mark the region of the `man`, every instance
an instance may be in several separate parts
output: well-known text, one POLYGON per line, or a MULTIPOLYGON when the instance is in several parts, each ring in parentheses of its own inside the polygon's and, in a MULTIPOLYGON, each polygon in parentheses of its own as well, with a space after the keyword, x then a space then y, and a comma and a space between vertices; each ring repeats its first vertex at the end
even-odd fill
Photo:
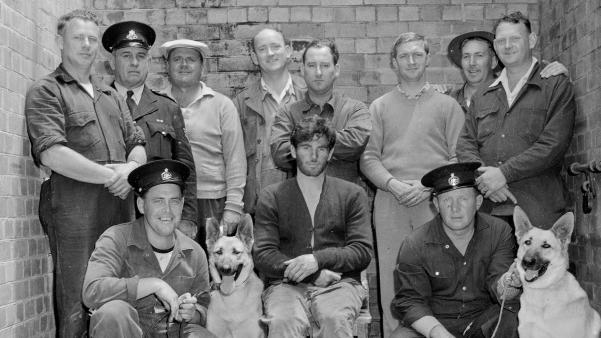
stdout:
POLYGON ((284 107, 276 115, 271 138, 271 152, 276 165, 281 168, 292 169, 294 161, 291 156, 290 135, 296 124, 305 117, 312 115, 318 115, 331 121, 336 131, 336 142, 332 159, 326 173, 331 176, 343 179, 355 183, 359 183, 359 173, 358 162, 367 142, 371 128, 370 117, 366 106, 362 102, 352 99, 345 95, 333 91, 335 81, 340 74, 339 54, 335 44, 330 41, 319 41, 315 40, 308 44, 303 53, 301 71, 307 86, 307 92, 304 99, 284 107))
POLYGON ((61 337, 78 337, 84 334, 86 329, 86 315, 81 302, 81 287, 88 259, 100 234, 111 225, 130 220, 133 214, 133 203, 128 197, 131 188, 127 181, 129 172, 146 161, 143 133, 138 132, 122 100, 115 90, 91 79, 90 72, 98 51, 99 39, 99 21, 95 14, 86 10, 75 10, 59 18, 57 29, 57 40, 61 55, 61 63, 55 71, 33 84, 26 95, 25 114, 33 159, 37 166, 44 165, 52 171, 50 179, 43 183, 40 195, 39 213, 41 222, 48 234, 54 265, 54 287, 57 335, 61 337))
POLYGON ((247 87, 235 97, 234 102, 240 116, 244 138, 244 142, 247 159, 247 174, 244 195, 244 205, 246 212, 254 215, 259 192, 266 186, 283 181, 287 176, 286 171, 277 168, 272 158, 269 145, 271 130, 277 111, 283 106, 303 98, 305 86, 304 82, 299 78, 290 74, 287 68, 291 53, 291 47, 281 31, 270 28, 264 28, 253 37, 251 45, 251 59, 260 69, 260 79, 247 87))
POLYGON ((179 103, 183 114, 187 135, 191 145, 196 168, 198 215, 198 227, 197 242, 206 250, 206 236, 205 223, 207 218, 214 217, 220 220, 231 230, 239 222, 243 207, 242 198, 245 184, 246 162, 242 132, 239 117, 233 102, 225 96, 214 91, 201 81, 204 61, 208 52, 208 47, 202 42, 182 39, 166 42, 160 48, 168 64, 167 70, 170 84, 165 92, 179 103))
POLYGON ((154 43, 156 34, 151 27, 143 23, 132 21, 115 23, 105 31, 102 38, 103 47, 111 53, 110 64, 114 71, 115 78, 113 86, 126 99, 132 118, 143 131, 146 139, 146 154, 149 161, 159 159, 172 159, 181 161, 193 170, 187 181, 185 204, 182 215, 182 221, 177 227, 191 237, 195 238, 197 229, 196 222, 196 191, 195 168, 190 145, 184 131, 184 122, 181 111, 176 103, 169 97, 151 89, 144 84, 148 74, 150 58, 149 50, 154 43))
POLYGON ((97 242, 89 261, 83 286, 83 301, 92 310, 90 333, 91 337, 176 337, 215 338, 204 327, 209 299, 208 265, 204 252, 200 246, 177 229, 181 218, 184 201, 183 192, 186 180, 190 172, 189 168, 181 162, 170 160, 156 160, 148 163, 131 172, 128 179, 138 195, 136 201, 138 207, 143 216, 134 221, 113 226, 104 232, 97 242))
POLYGON ((333 155, 337 134, 326 119, 316 116, 311 116, 297 122, 291 136, 291 156, 297 161, 297 177, 266 187, 261 193, 256 211, 255 240, 253 255, 256 268, 264 275, 268 286, 263 295, 264 309, 270 337, 305 337, 308 330, 312 330, 311 337, 352 337, 353 320, 357 316, 368 291, 360 284, 360 274, 368 265, 371 259, 372 242, 366 193, 359 186, 337 178, 326 175, 326 168, 333 155))
MULTIPOLYGON (((503 68, 503 64, 499 63, 493 47, 494 34, 486 31, 474 31, 459 35, 450 42, 447 49, 448 53, 447 56, 451 62, 461 69, 461 74, 466 82, 460 88, 451 92, 450 95, 456 99, 466 113, 471 101, 473 95, 483 83, 492 82, 497 72, 503 68)), ((555 76, 563 73, 567 75, 568 71, 561 63, 554 62, 547 65, 541 72, 541 77, 546 78, 550 76, 555 76)))
POLYGON ((502 17, 495 26, 495 51, 505 67, 497 79, 487 84, 473 97, 457 147, 458 156, 461 161, 476 161, 484 164, 479 170, 481 174, 476 181, 480 190, 487 199, 482 206, 485 211, 504 218, 511 224, 513 209, 513 194, 518 203, 525 204, 525 210, 536 225, 549 226, 564 212, 567 205, 567 192, 560 172, 563 165, 563 157, 569 146, 574 129, 575 107, 573 88, 566 76, 540 78, 542 66, 532 55, 532 49, 536 46, 537 36, 531 30, 530 21, 518 11, 502 17))
POLYGON ((397 292, 392 304, 393 311, 402 319, 406 327, 398 327, 393 336, 399 338, 428 337, 491 337, 497 323, 501 304, 506 300, 496 337, 517 337, 517 299, 508 302, 520 293, 521 284, 513 269, 508 271, 514 259, 517 246, 510 225, 499 219, 476 211, 484 200, 475 188, 475 170, 481 165, 475 161, 439 167, 422 177, 422 184, 433 189, 433 203, 440 214, 408 236, 401 246, 394 274, 397 292))
POLYGON ((390 267, 394 266, 400 243, 416 228, 434 217, 434 209, 429 199, 430 191, 419 182, 420 178, 427 172, 437 167, 456 161, 455 148, 456 141, 464 121, 464 114, 457 102, 450 97, 438 92, 427 83, 424 76, 429 62, 429 46, 424 37, 415 33, 403 33, 396 40, 391 49, 391 65, 397 74, 399 84, 394 90, 375 100, 370 106, 373 128, 369 141, 361 160, 361 171, 377 188, 374 204, 374 223, 378 250, 380 299, 383 315, 383 336, 388 338, 399 322, 391 315, 390 304, 394 296, 393 276, 390 267))

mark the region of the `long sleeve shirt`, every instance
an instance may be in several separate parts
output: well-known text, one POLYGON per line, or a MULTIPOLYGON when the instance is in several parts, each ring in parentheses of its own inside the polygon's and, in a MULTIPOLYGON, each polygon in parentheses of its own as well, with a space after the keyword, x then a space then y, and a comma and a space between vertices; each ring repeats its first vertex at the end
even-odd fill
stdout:
MULTIPOLYGON (((550 224, 565 211, 567 204, 567 192, 560 172, 563 165, 564 156, 568 148, 573 134, 576 108, 573 89, 567 77, 561 75, 543 79, 540 75, 543 65, 537 63, 526 83, 515 99, 512 105, 508 106, 507 96, 501 83, 483 86, 473 97, 466 118, 465 126, 458 141, 457 152, 460 161, 475 161, 487 166, 498 167, 506 178, 510 191, 518 198, 518 203, 526 202, 524 209, 529 216, 541 215, 541 219, 532 220, 540 224, 550 224)), ((483 205, 484 209, 490 209, 488 205, 483 205)), ((503 207, 495 204, 494 209, 503 207)), ((492 203, 487 200, 485 204, 492 203)))
POLYGON ((418 99, 409 99, 396 88, 372 102, 370 109, 372 120, 372 131, 364 153, 361 157, 361 171, 372 183, 382 190, 387 190, 386 184, 390 178, 409 180, 419 180, 427 172, 438 167, 456 161, 455 147, 457 139, 464 122, 464 114, 461 108, 455 100, 449 96, 437 92, 430 87, 418 99))
MULTIPOLYGON (((313 223, 301 191, 295 177, 267 187, 261 193, 256 211, 254 234, 255 239, 253 253, 255 267, 271 281, 283 279, 285 268, 284 261, 306 254, 313 254, 318 264, 319 269, 328 269, 342 274, 342 278, 352 278, 360 282, 360 274, 367 266, 371 260, 372 242, 370 220, 365 191, 355 184, 336 178, 326 176, 319 201, 316 209, 313 223)), ((317 273, 305 279, 310 281, 317 273)))
MULTIPOLYGON (((500 297, 497 293, 497 281, 509 268, 515 257, 517 245, 510 226, 499 219, 479 212, 475 219, 475 231, 463 256, 444 231, 440 215, 416 230, 404 241, 400 248, 394 273, 396 295, 392 303, 392 310, 408 325, 425 316, 433 316, 442 322, 446 319, 475 318, 491 305, 499 302, 500 297)), ((514 307, 515 303, 506 303, 509 310, 514 307)))
MULTIPOLYGON (((225 208, 242 214, 243 203, 242 201, 245 183, 247 166, 243 140, 243 135, 238 113, 232 101, 224 95, 214 91, 201 82, 202 88, 198 96, 187 107, 181 107, 186 129, 186 134, 190 142, 196 168, 197 198, 202 199, 215 199, 226 197, 225 208)), ((172 98, 171 87, 167 87, 166 92, 172 98)))
POLYGON ((159 278, 168 283, 179 296, 187 292, 197 297, 197 305, 204 311, 209 305, 209 280, 207 259, 201 247, 195 242, 177 230, 175 234, 176 241, 171 260, 163 272, 147 238, 143 216, 133 222, 116 225, 105 231, 96 242, 96 247, 90 258, 87 268, 83 285, 83 301, 86 306, 93 309, 97 309, 106 303, 113 300, 124 300, 139 309, 148 309, 152 310, 154 306, 162 307, 160 301, 152 294, 137 300, 137 288, 139 279, 152 277, 159 278))
POLYGON ((291 155, 290 146, 290 136, 296 124, 306 117, 317 115, 331 121, 332 126, 336 131, 336 141, 332 158, 326 170, 327 175, 340 178, 354 183, 358 183, 359 175, 358 162, 361 154, 364 150, 368 140, 371 127, 371 122, 368 110, 364 103, 350 98, 340 93, 334 93, 332 97, 322 108, 311 101, 309 95, 305 95, 304 99, 285 106, 277 114, 272 128, 271 143, 271 152, 275 163, 279 168, 289 169, 293 168, 295 162, 291 155))

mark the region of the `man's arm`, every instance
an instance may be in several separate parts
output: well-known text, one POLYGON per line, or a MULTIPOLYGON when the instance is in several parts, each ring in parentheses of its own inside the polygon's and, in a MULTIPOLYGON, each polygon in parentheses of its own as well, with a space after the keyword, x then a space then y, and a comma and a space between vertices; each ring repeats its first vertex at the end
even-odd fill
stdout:
POLYGON ((52 170, 62 175, 78 181, 95 184, 110 184, 118 179, 117 174, 111 169, 88 159, 79 153, 61 144, 55 144, 43 151, 40 155, 40 160, 42 164, 48 167, 52 170))
POLYGON ((340 273, 365 270, 371 261, 372 243, 371 228, 370 224, 367 197, 364 191, 357 186, 350 196, 346 196, 348 205, 346 207, 347 213, 345 217, 346 228, 345 245, 341 247, 330 247, 314 251, 313 254, 317 262, 320 269, 328 269, 340 273))
POLYGON ((452 162, 457 162, 457 144, 459 136, 463 129, 465 122, 465 114, 462 109, 460 105, 454 100, 452 100, 452 103, 449 108, 449 113, 447 116, 445 127, 445 131, 446 143, 448 148, 449 160, 452 162))
POLYGON ((275 116, 274 123, 271 130, 271 137, 270 141, 271 153, 274 162, 277 167, 284 169, 293 169, 293 160, 290 148, 290 136, 294 127, 294 122, 288 104, 279 108, 275 116))
POLYGON ((286 268, 284 262, 292 258, 284 254, 280 250, 280 242, 279 219, 275 195, 274 190, 268 187, 261 192, 258 201, 255 217, 254 238, 255 238, 253 252, 254 263, 257 269, 267 277, 282 279, 286 268))
POLYGON ((378 106, 376 101, 371 104, 369 109, 371 116, 372 129, 365 150, 361 156, 360 163, 361 172, 378 188, 385 191, 389 191, 389 186, 390 180, 394 179, 393 175, 383 166, 382 159, 382 155, 384 132, 384 121, 382 121, 378 106))
POLYGON ((459 162, 478 162, 483 163, 482 159, 480 158, 477 134, 478 136, 478 126, 475 116, 475 104, 473 101, 465 115, 465 122, 457 141, 456 150, 457 158, 459 162))
POLYGON ((233 226, 239 222, 243 207, 243 196, 246 179, 246 174, 247 166, 241 125, 239 117, 233 102, 228 98, 224 97, 225 102, 223 103, 221 115, 222 139, 223 153, 225 164, 226 198, 223 219, 228 226, 233 226))
POLYGON ((195 165, 190 144, 188 139, 185 134, 184 129, 184 120, 180 108, 175 105, 170 105, 170 116, 173 116, 173 125, 175 132, 173 159, 180 161, 188 166, 190 170, 190 174, 185 183, 184 201, 184 205, 182 213, 182 221, 187 221, 193 223, 195 229, 196 226, 197 216, 197 208, 198 204, 196 199, 196 176, 195 165))
POLYGON ((123 259, 126 255, 126 247, 125 238, 117 233, 114 227, 104 232, 96 243, 96 247, 89 260, 84 280, 82 292, 82 298, 85 305, 92 309, 97 309, 106 303, 112 300, 121 300, 132 303, 139 298, 140 294, 149 294, 150 291, 143 289, 138 292, 138 283, 140 279, 136 276, 128 278, 122 278, 120 275, 125 263, 123 259))
POLYGON ((500 278, 502 278, 509 269, 513 262, 517 248, 516 240, 509 225, 504 222, 498 221, 498 222, 503 224, 496 233, 493 233, 493 239, 496 244, 495 249, 488 268, 486 284, 491 295, 500 300, 502 295, 498 293, 497 284, 500 278))
POLYGON ((573 135, 576 106, 574 98, 573 87, 565 76, 559 76, 556 85, 549 97, 550 101, 549 107, 546 115, 550 117, 537 140, 526 150, 520 154, 509 159, 499 167, 504 176, 509 183, 535 176, 545 170, 558 164, 563 158, 570 144, 573 135))
POLYGON ((363 152, 368 141, 371 129, 371 118, 368 110, 364 103, 347 98, 343 108, 350 110, 347 121, 342 129, 336 131, 336 141, 333 154, 333 159, 349 161, 353 162, 358 160, 363 152))

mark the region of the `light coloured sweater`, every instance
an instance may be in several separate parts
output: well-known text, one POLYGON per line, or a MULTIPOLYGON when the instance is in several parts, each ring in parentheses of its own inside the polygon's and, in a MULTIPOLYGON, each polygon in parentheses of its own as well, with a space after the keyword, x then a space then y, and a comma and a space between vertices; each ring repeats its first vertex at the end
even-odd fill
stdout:
POLYGON ((381 190, 388 190, 385 185, 391 177, 403 180, 420 180, 424 174, 433 169, 456 161, 456 142, 464 122, 464 114, 461 108, 455 100, 449 96, 437 92, 430 87, 418 99, 409 99, 396 88, 373 101, 370 107, 370 111, 372 118, 372 131, 367 145, 360 162, 361 170, 366 177, 381 190))
MULTIPOLYGON (((224 95, 214 91, 201 82, 202 89, 198 96, 187 107, 181 107, 187 135, 191 146, 196 168, 197 192, 197 199, 217 199, 226 196, 225 209, 241 213, 243 205, 242 199, 246 178, 246 172, 247 166, 241 126, 238 113, 232 101, 224 95)), ((173 99, 170 85, 165 91, 173 99)))

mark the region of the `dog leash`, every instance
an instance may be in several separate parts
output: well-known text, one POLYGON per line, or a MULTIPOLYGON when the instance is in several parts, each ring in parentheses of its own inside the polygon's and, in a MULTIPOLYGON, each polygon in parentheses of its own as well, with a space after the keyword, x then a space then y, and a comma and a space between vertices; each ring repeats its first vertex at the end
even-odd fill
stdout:
POLYGON ((495 338, 496 335, 501 321, 506 298, 505 292, 507 287, 505 283, 503 283, 502 294, 501 296, 502 300, 499 315, 497 323, 493 332, 491 336, 491 338, 495 338))

